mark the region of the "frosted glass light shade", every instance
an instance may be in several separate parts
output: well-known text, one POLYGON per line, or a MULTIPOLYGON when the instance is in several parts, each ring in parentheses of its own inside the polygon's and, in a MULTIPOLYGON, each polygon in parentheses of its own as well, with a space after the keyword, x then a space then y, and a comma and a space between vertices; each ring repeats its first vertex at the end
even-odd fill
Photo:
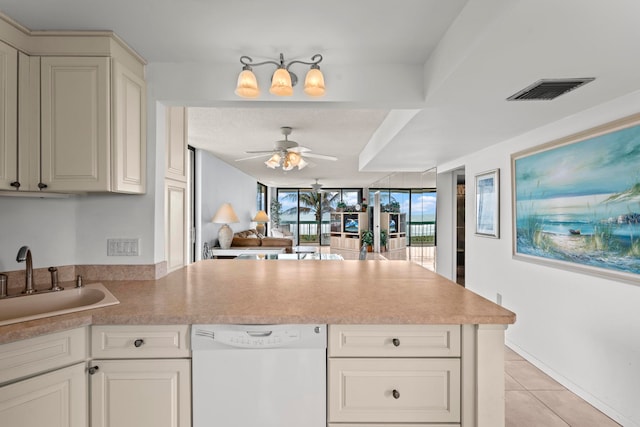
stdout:
POLYGON ((287 154, 287 158, 291 165, 295 167, 296 165, 297 167, 302 159, 302 158, 298 153, 292 152, 288 152, 287 154))
POLYGON ((291 77, 288 71, 284 68, 278 68, 273 75, 272 80, 272 84, 269 92, 275 95, 280 96, 293 96, 293 89, 291 81, 291 77))
POLYGON ((313 97, 317 97, 325 95, 325 89, 324 78, 322 73, 319 68, 311 68, 308 72, 305 79, 304 92, 308 95, 313 97))
POLYGON ((307 166, 309 164, 303 159, 305 158, 300 158, 300 160, 297 166, 298 166, 299 171, 300 170, 307 166))
POLYGON ((280 165, 281 157, 278 153, 274 153, 270 159, 264 162, 266 166, 272 169, 276 168, 280 165))
POLYGON ((238 96, 246 98, 257 98, 260 93, 255 75, 251 70, 242 70, 238 77, 237 87, 235 92, 238 96))

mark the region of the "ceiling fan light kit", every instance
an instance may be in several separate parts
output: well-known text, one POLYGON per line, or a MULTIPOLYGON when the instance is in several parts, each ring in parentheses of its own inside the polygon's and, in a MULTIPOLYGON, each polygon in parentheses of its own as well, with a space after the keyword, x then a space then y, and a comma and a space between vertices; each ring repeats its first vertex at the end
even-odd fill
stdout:
POLYGON ((324 77, 318 64, 323 60, 321 54, 316 54, 312 57, 310 62, 296 60, 285 63, 283 54, 280 52, 280 61, 266 61, 257 63, 253 63, 253 58, 246 56, 241 56, 240 61, 243 67, 238 77, 237 86, 235 92, 238 96, 245 98, 257 98, 260 93, 256 77, 252 70, 252 67, 271 64, 277 67, 272 77, 272 81, 269 92, 278 96, 293 96, 293 87, 297 84, 298 78, 293 72, 289 71, 290 66, 297 63, 311 66, 305 78, 304 91, 308 96, 315 97, 323 96, 325 93, 324 77))
POLYGON ((311 157, 325 160, 336 161, 337 157, 327 155, 312 153, 310 149, 299 145, 296 141, 289 140, 288 137, 292 131, 291 127, 285 126, 280 128, 285 139, 276 141, 275 146, 273 150, 247 151, 246 154, 255 154, 249 157, 238 159, 235 161, 241 161, 248 160, 268 155, 271 157, 263 163, 269 168, 274 169, 281 167, 285 171, 290 171, 297 167, 300 170, 309 165, 304 157, 311 157))

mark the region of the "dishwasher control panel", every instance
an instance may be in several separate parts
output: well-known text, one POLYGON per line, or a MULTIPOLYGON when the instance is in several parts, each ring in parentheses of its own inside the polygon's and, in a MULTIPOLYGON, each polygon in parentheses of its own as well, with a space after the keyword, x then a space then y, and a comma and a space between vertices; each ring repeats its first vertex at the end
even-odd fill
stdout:
POLYGON ((264 348, 285 346, 300 339, 300 331, 296 330, 270 331, 262 331, 249 329, 243 332, 241 331, 221 331, 215 334, 214 339, 220 343, 236 347, 251 348, 264 348))
POLYGON ((238 348, 250 349, 271 348, 302 347, 322 345, 326 347, 326 325, 310 328, 306 325, 301 328, 296 325, 259 325, 255 326, 249 325, 229 325, 221 327, 217 325, 193 325, 192 347, 203 347, 211 349, 238 348))

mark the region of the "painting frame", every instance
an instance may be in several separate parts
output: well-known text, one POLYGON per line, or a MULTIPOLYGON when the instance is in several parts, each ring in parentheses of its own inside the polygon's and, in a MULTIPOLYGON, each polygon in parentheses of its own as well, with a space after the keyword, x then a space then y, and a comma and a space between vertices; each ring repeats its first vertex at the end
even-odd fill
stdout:
POLYGON ((634 172, 640 159, 640 113, 630 116, 511 154, 512 250, 512 258, 571 271, 640 285, 640 176, 634 172))
POLYGON ((496 168, 475 175, 475 235, 479 236, 500 239, 500 233, 500 170, 496 168))

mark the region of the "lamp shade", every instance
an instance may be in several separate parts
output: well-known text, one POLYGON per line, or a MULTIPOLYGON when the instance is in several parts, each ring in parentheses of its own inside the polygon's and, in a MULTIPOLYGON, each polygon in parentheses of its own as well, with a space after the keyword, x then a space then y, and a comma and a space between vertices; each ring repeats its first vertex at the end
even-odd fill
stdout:
POLYGON ((254 222, 260 223, 264 223, 269 222, 269 218, 265 211, 263 210, 259 210, 253 219, 254 222))
POLYGON ((246 98, 257 98, 260 92, 258 87, 257 80, 253 72, 249 69, 243 69, 238 77, 237 86, 235 92, 238 96, 246 98))
POLYGON ((270 93, 280 96, 293 96, 293 90, 290 73, 284 68, 278 68, 273 75, 272 80, 272 84, 270 89, 270 93))
POLYGON ((311 68, 308 72, 305 79, 304 90, 305 93, 310 96, 315 97, 323 96, 325 93, 325 87, 324 78, 322 73, 319 68, 311 68))
POLYGON ((218 210, 212 219, 212 222, 215 223, 222 224, 235 223, 240 222, 230 203, 224 203, 218 210))

